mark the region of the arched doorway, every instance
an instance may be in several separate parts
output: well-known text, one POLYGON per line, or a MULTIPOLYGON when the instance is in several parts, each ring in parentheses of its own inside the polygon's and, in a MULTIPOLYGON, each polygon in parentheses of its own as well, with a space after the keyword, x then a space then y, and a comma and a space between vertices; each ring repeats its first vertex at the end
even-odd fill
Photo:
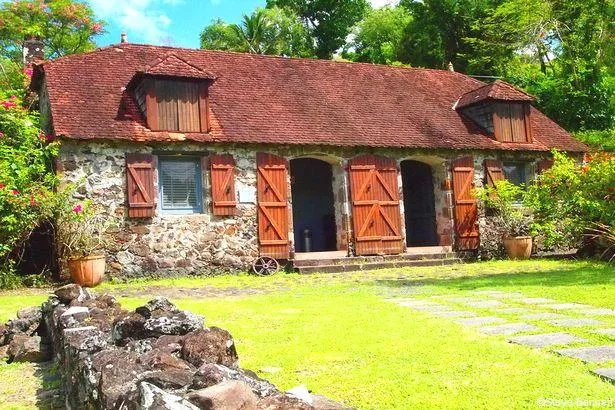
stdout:
POLYGON ((437 234, 433 179, 431 167, 429 165, 422 162, 410 160, 401 161, 401 170, 403 190, 405 223, 406 235, 406 243, 408 247, 429 246, 434 246, 438 245, 438 238, 437 234))
POLYGON ((328 162, 312 158, 298 158, 290 161, 292 204, 295 252, 314 252, 333 251, 337 250, 336 237, 336 227, 333 190, 332 186, 333 180, 332 166, 328 162), (307 234, 309 241, 304 240, 307 234))

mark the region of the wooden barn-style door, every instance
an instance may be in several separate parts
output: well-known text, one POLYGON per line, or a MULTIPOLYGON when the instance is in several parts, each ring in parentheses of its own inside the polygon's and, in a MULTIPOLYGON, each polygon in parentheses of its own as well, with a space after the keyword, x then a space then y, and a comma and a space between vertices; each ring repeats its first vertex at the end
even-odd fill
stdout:
POLYGON ((268 256, 280 259, 289 259, 289 241, 288 232, 289 208, 287 190, 288 163, 285 159, 268 153, 257 153, 257 191, 258 213, 258 229, 259 247, 261 256, 268 256))
POLYGON ((453 161, 452 167, 453 183, 455 232, 457 237, 456 246, 458 250, 474 250, 478 249, 480 242, 478 226, 478 210, 477 201, 473 192, 474 184, 474 164, 472 156, 468 156, 453 161))
POLYGON ((401 233, 401 221, 399 201, 397 164, 394 160, 374 155, 362 155, 352 159, 349 164, 349 170, 352 205, 352 213, 356 255, 397 254, 403 252, 405 248, 401 233))

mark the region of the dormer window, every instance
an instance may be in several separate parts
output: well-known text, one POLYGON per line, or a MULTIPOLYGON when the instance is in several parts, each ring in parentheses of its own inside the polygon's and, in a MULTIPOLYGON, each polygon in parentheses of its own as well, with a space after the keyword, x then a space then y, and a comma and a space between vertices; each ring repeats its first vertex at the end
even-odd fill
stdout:
POLYGON ((499 80, 495 82, 464 94, 458 101, 455 108, 467 117, 474 121, 498 141, 506 143, 532 143, 532 134, 530 116, 530 103, 534 98, 502 81, 499 80))
POLYGON ((191 132, 207 132, 208 128, 207 119, 207 85, 202 82, 182 80, 158 79, 151 79, 149 82, 146 112, 148 127, 153 130, 158 131, 191 132))
POLYGON ((496 140, 503 142, 527 143, 531 143, 531 128, 529 120, 529 104, 517 102, 499 102, 494 103, 493 122, 493 131, 496 140))
POLYGON ((132 81, 135 98, 146 120, 148 128, 153 131, 162 131, 184 133, 205 133, 209 132, 208 90, 211 83, 215 78, 212 74, 205 72, 200 68, 174 55, 170 54, 155 61, 150 65, 138 70, 132 81))

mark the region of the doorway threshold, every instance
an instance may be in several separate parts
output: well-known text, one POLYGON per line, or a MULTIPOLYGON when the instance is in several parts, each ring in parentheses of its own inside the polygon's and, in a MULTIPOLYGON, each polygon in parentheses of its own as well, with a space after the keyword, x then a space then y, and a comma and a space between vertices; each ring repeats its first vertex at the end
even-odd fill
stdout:
POLYGON ((452 246, 423 246, 419 247, 406 247, 406 254, 414 255, 419 254, 423 255, 428 254, 445 254, 453 252, 452 250, 452 246))
POLYGON ((343 258, 347 257, 347 251, 344 250, 340 251, 335 251, 313 252, 305 252, 295 253, 294 258, 296 260, 319 260, 332 259, 343 258))

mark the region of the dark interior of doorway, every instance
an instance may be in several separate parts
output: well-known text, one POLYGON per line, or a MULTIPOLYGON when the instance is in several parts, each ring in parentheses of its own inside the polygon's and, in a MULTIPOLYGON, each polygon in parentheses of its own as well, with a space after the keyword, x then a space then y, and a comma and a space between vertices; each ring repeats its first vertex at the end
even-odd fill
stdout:
POLYGON ((408 247, 427 246, 434 246, 438 245, 438 239, 437 235, 433 180, 431 168, 428 164, 416 161, 406 160, 401 163, 401 169, 403 189, 405 223, 406 233, 406 242, 408 247))
POLYGON ((310 158, 291 159, 290 166, 295 252, 305 252, 332 251, 336 250, 336 229, 334 211, 334 201, 332 187, 332 166, 324 161, 310 158), (308 234, 310 243, 306 248, 306 232, 308 234))

